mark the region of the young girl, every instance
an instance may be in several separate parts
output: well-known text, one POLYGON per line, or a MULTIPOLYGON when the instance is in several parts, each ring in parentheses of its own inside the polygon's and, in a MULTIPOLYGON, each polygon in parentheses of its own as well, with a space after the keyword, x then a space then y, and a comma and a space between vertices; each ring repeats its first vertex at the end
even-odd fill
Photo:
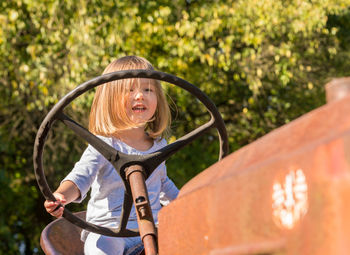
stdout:
MULTIPOLYGON (((101 139, 119 151, 130 154, 146 154, 151 153, 165 146, 166 142, 162 137, 169 127, 170 121, 170 111, 159 81, 151 79, 135 78, 114 81, 98 86, 91 109, 89 121, 89 130, 101 139)), ((86 221, 106 227, 117 227, 119 223, 123 200, 124 188, 121 178, 109 162, 97 151, 90 144, 73 168, 54 193, 57 202, 45 201, 44 205, 48 213, 56 217, 62 217, 64 207, 54 210, 60 204, 64 205, 73 202, 82 202, 91 186, 91 197, 88 203, 86 221)), ((85 241, 84 250, 85 254, 138 254, 143 248, 140 237, 124 238, 109 237, 83 230, 81 239, 85 241)), ((178 194, 178 190, 172 181, 167 176, 164 161, 151 175, 146 181, 151 206, 155 222, 157 222, 157 215, 161 207, 160 199, 170 201, 176 198, 178 194)), ((107 66, 103 73, 104 74, 121 70, 138 69, 148 69, 153 70, 153 66, 144 58, 133 56, 126 56, 114 61, 107 66)), ((129 219, 127 228, 138 228, 136 214, 133 206, 129 219)))

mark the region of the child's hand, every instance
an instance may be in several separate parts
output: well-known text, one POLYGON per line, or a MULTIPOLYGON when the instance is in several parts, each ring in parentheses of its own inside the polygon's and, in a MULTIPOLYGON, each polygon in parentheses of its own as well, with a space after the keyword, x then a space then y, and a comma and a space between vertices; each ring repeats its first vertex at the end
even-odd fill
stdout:
POLYGON ((58 218, 62 217, 64 208, 64 204, 66 203, 66 200, 63 194, 59 193, 53 193, 53 194, 56 199, 55 203, 54 201, 47 200, 44 202, 44 206, 47 212, 51 214, 53 216, 57 218, 58 218), (60 206, 58 209, 56 208, 59 206, 60 206))

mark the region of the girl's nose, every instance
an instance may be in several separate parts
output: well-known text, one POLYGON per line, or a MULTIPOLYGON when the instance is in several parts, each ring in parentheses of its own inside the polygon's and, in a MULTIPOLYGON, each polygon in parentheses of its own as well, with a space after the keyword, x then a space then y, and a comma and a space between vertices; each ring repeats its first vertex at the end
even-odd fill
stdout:
POLYGON ((143 98, 143 94, 141 90, 137 90, 135 95, 135 99, 138 100, 142 100, 143 98))

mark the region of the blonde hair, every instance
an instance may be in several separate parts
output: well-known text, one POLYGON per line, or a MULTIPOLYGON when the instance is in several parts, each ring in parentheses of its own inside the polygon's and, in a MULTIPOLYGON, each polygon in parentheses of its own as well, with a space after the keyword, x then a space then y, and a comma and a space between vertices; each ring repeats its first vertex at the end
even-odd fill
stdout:
MULTIPOLYGON (((91 108, 89 119, 89 129, 93 134, 105 136, 114 136, 118 137, 120 131, 141 126, 131 121, 126 112, 125 105, 126 101, 125 99, 129 92, 132 85, 140 80, 136 78, 131 79, 123 79, 106 83, 97 87, 93 102, 91 108)), ((153 118, 147 122, 145 130, 152 139, 163 137, 168 131, 171 121, 170 109, 161 85, 159 81, 157 80, 150 79, 150 82, 154 85, 157 98, 157 107, 153 118)), ((125 56, 110 63, 105 69, 103 74, 105 74, 122 70, 141 69, 154 70, 154 69, 150 62, 144 58, 135 56, 125 56)))

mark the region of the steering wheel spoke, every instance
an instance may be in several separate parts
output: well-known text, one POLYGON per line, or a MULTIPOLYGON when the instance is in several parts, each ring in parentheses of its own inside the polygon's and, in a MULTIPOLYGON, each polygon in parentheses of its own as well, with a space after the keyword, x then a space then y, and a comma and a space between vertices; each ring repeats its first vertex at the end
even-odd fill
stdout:
POLYGON ((125 230, 127 225, 128 219, 132 208, 133 202, 132 197, 128 190, 126 190, 124 196, 124 201, 122 209, 120 224, 120 227, 121 231, 125 230))
POLYGON ((86 141, 91 145, 107 159, 108 161, 113 162, 118 159, 118 151, 90 132, 85 128, 78 123, 73 120, 63 113, 61 112, 62 113, 58 114, 57 119, 61 121, 68 127, 77 135, 86 141))
POLYGON ((178 151, 186 146, 207 132, 207 131, 215 126, 215 119, 211 119, 210 121, 204 124, 170 144, 164 147, 153 153, 148 155, 144 161, 144 163, 146 166, 146 173, 147 177, 151 175, 155 168, 164 161, 165 161, 178 151))

